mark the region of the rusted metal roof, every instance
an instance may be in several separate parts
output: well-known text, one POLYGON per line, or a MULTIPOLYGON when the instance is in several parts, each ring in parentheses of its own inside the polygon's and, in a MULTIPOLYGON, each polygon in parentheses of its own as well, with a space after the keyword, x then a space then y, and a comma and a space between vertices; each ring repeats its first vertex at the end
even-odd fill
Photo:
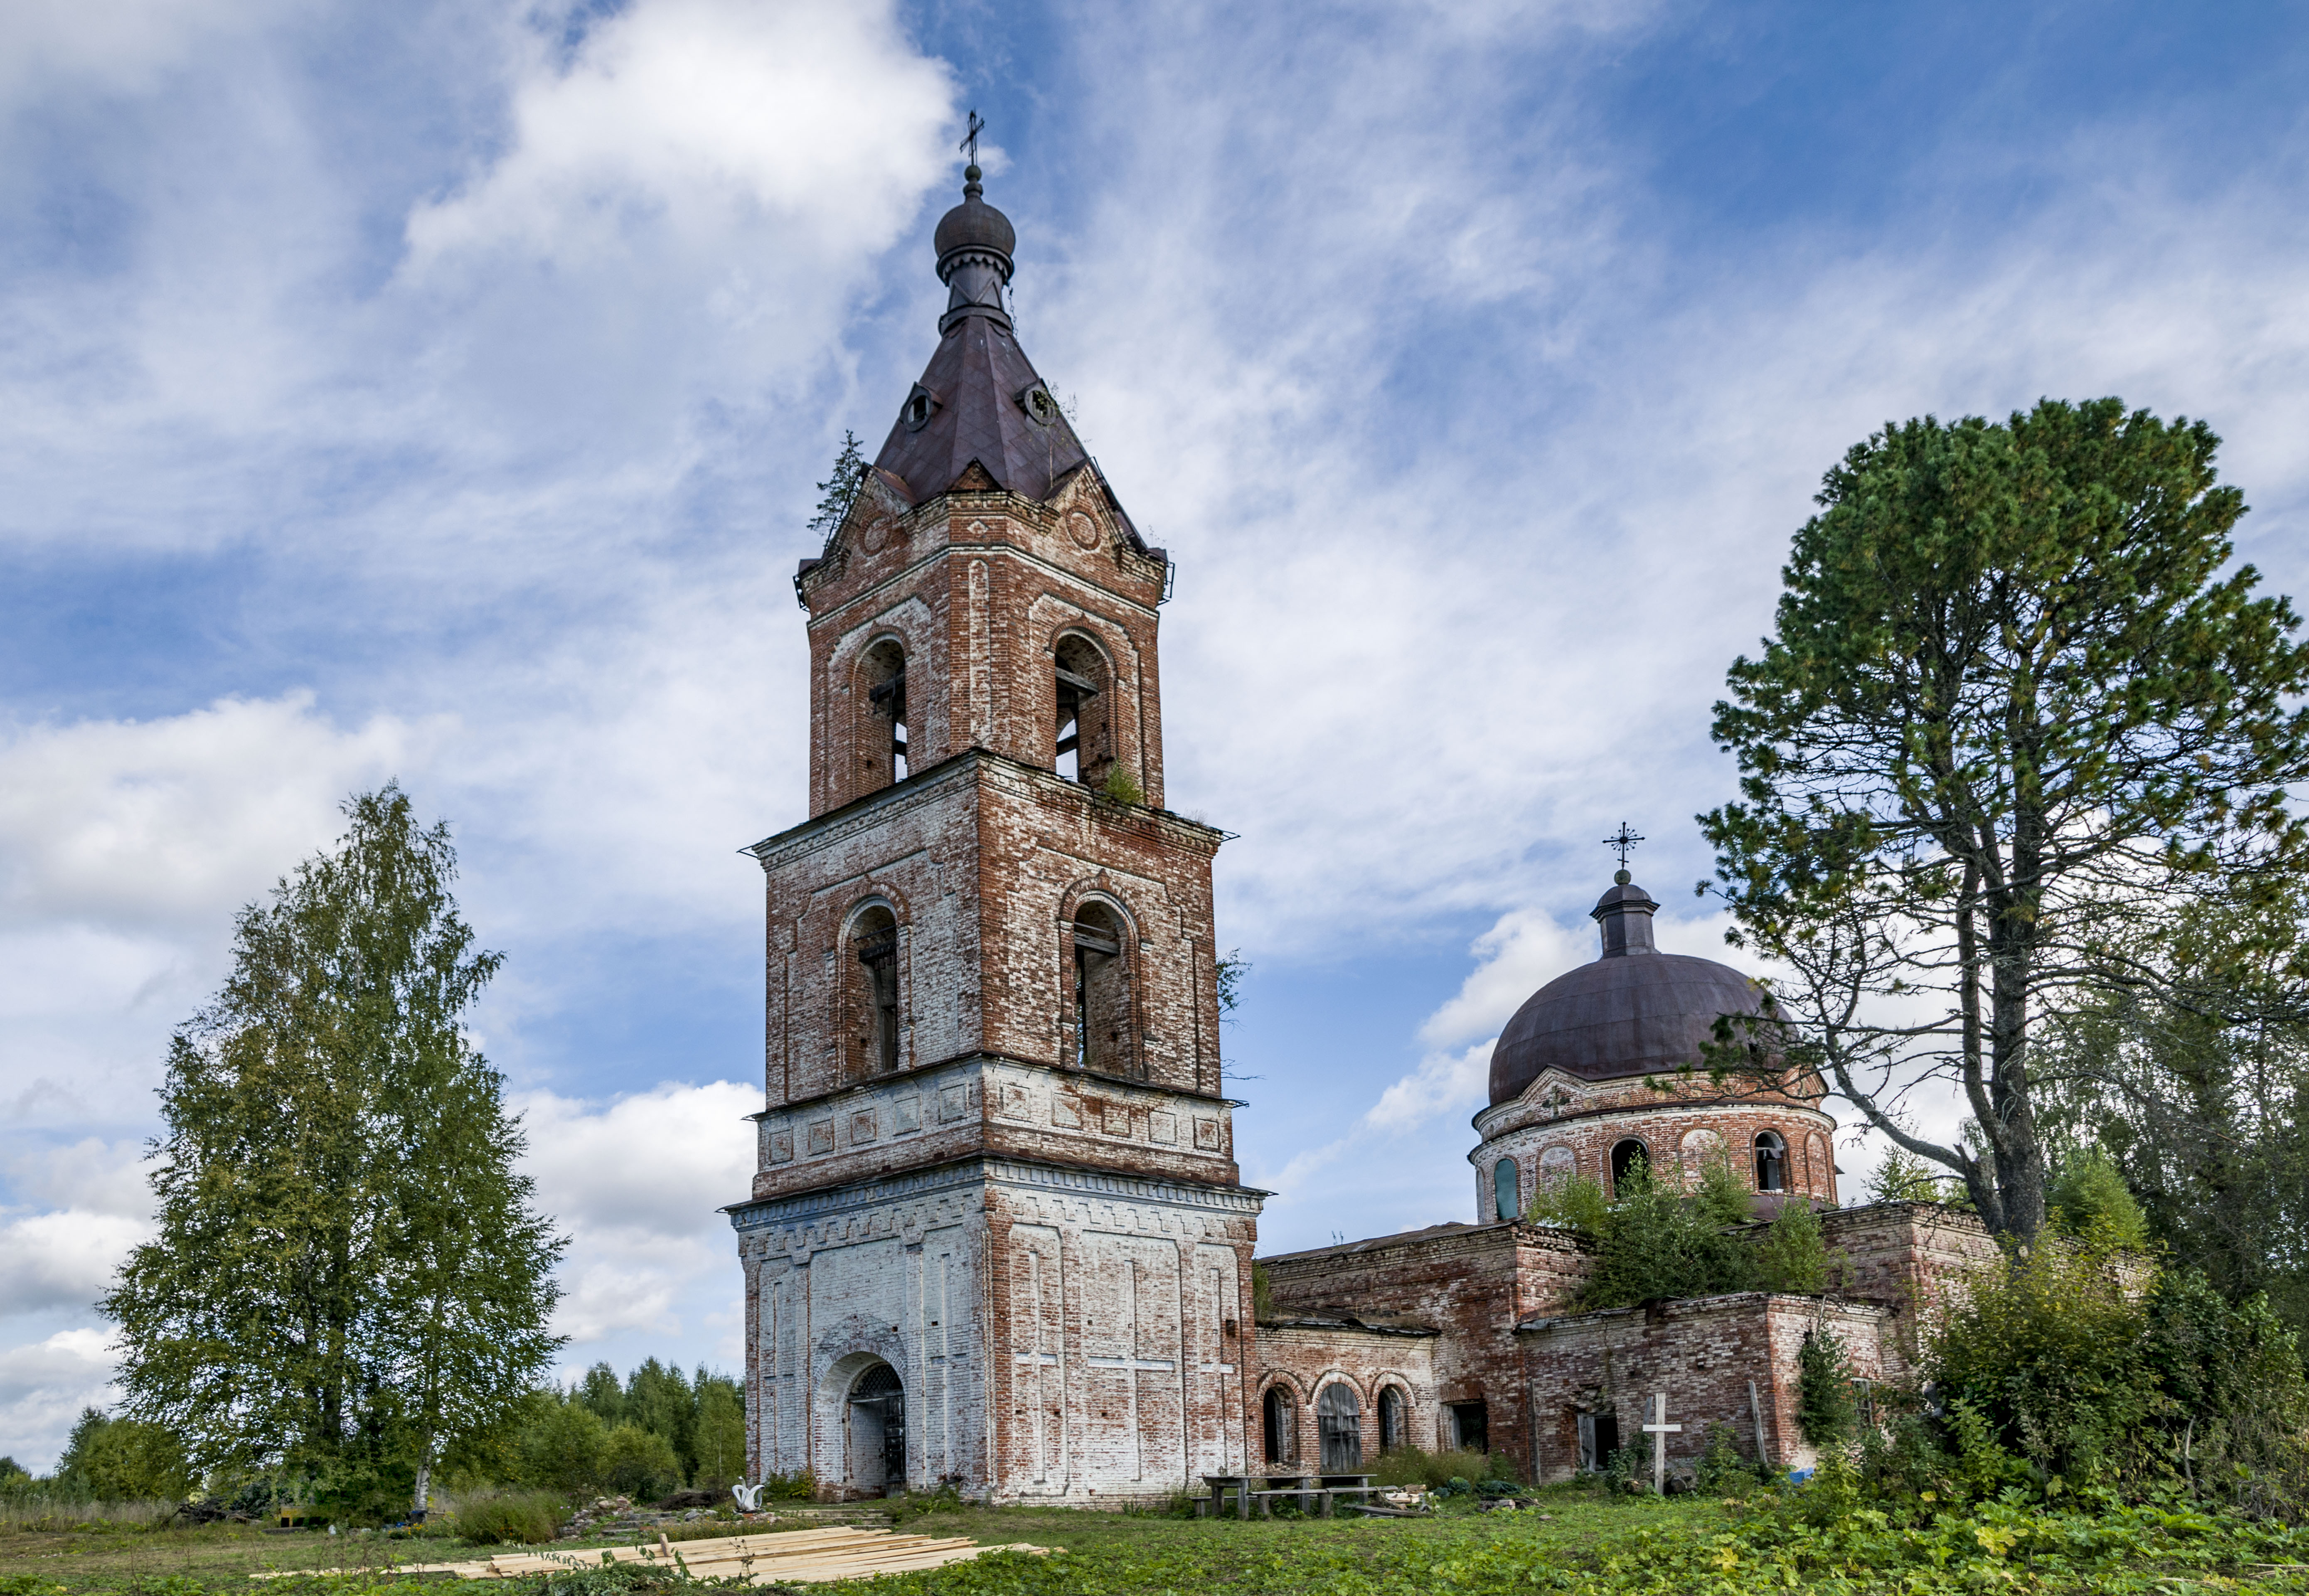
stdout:
POLYGON ((910 502, 917 504, 953 487, 976 462, 994 486, 1034 500, 1048 500, 1054 487, 1089 458, 1006 323, 990 315, 965 315, 956 319, 945 333, 874 461, 875 467, 904 484, 910 502), (916 427, 908 410, 917 394, 929 399, 929 415, 916 427), (1049 409, 1040 416, 1029 410, 1038 393, 1049 409))
POLYGON ((1639 887, 1623 884, 1608 890, 1593 912, 1603 932, 1603 954, 1541 988, 1513 1016, 1496 1044, 1490 1065, 1490 1101, 1494 1106, 1515 1099, 1550 1067, 1585 1080, 1604 1081, 1703 1066, 1702 1043, 1710 1040, 1718 1016, 1760 1013, 1760 989, 1739 971, 1710 960, 1657 952, 1652 943, 1650 919, 1656 905, 1639 887))

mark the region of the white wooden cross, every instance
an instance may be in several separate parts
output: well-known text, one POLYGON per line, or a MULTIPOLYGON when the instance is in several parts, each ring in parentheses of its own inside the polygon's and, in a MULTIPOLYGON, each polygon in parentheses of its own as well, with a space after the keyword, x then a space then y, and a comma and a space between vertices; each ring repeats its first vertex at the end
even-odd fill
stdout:
POLYGON ((1656 1393, 1653 1401, 1653 1422, 1640 1426, 1643 1431, 1652 1436, 1654 1444, 1655 1494, 1665 1496, 1665 1445, 1666 1434, 1680 1433, 1683 1427, 1680 1424, 1670 1424, 1665 1421, 1665 1396, 1664 1393, 1656 1393))

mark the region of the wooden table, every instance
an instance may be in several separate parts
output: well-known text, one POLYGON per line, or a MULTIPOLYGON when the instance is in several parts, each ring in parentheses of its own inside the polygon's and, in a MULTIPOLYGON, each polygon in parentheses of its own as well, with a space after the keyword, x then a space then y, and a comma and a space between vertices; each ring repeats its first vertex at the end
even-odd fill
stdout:
POLYGON ((1213 1517, 1223 1516, 1226 1493, 1232 1489, 1239 1493, 1238 1516, 1243 1519, 1250 1518, 1250 1475, 1206 1474, 1201 1478, 1212 1488, 1211 1513, 1213 1517))

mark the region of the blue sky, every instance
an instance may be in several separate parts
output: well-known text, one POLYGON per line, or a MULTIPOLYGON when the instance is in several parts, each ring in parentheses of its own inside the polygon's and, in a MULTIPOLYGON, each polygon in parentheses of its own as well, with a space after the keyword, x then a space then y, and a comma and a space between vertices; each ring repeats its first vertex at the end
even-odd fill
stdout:
POLYGON ((1606 831, 1630 819, 1673 947, 1715 952, 1692 816, 1729 789, 1706 726, 1727 661, 1768 627, 1780 559, 1822 470, 1885 420, 2106 394, 2210 420, 2251 505, 2240 552, 2299 593, 2309 483, 2309 153, 2302 98, 2309 18, 2285 5, 821 5, 707 0, 319 5, 316 0, 22 0, 0 67, 0 1449, 39 1467, 110 1367, 90 1299, 150 1219, 137 1168, 166 1036, 218 981, 230 912, 332 836, 338 798, 392 774, 460 835, 468 914, 509 961, 477 1024, 532 1123, 540 1186, 570 1231, 568 1359, 736 1361, 737 1273, 715 1205, 742 1193, 759 1066, 758 872, 734 850, 802 815, 804 637, 787 581, 842 430, 878 441, 935 338, 930 229, 954 197, 963 112, 989 118, 988 193, 1017 223, 1021 334, 1140 523, 1180 565, 1163 634, 1172 799, 1241 834, 1219 858, 1221 936, 1256 965, 1231 1048, 1245 1178, 1276 1191, 1263 1229, 1271 1250, 1472 1214, 1468 1126, 1491 1039, 1523 995, 1589 953, 1606 831))

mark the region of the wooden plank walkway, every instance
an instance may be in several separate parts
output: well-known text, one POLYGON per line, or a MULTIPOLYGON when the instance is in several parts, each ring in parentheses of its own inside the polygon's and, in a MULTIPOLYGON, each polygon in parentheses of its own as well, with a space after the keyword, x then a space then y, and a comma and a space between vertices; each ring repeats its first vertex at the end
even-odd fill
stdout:
MULTIPOLYGON (((990 1550, 1016 1550, 1046 1556, 1050 1549, 1024 1544, 986 1547, 966 1538, 943 1539, 843 1526, 818 1529, 578 1550, 509 1553, 459 1563, 402 1565, 390 1571, 399 1575, 490 1580, 561 1573, 610 1562, 643 1562, 681 1567, 696 1577, 739 1577, 748 1583, 809 1583, 935 1568, 974 1557, 990 1550)), ((342 1574, 345 1570, 298 1571, 342 1574)))

